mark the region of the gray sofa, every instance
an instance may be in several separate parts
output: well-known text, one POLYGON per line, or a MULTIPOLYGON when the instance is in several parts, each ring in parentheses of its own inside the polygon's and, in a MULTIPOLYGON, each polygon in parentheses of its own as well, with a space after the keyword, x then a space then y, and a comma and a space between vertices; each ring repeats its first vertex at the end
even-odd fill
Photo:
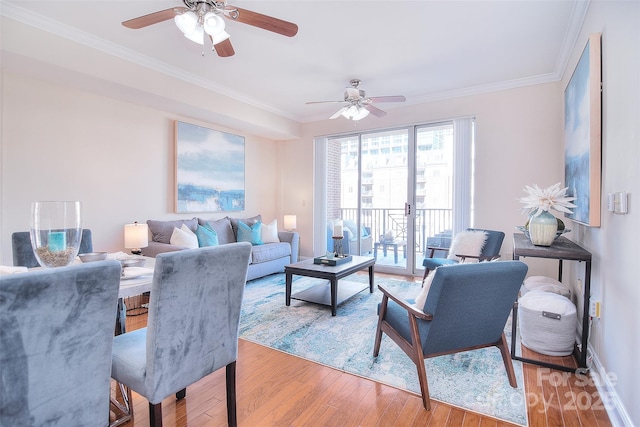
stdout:
MULTIPOLYGON (((147 247, 142 249, 142 255, 153 257, 160 253, 188 249, 183 246, 172 245, 170 241, 174 228, 179 228, 184 224, 195 233, 198 227, 207 225, 216 232, 219 244, 233 243, 237 241, 238 229, 238 222, 241 221, 250 226, 261 220, 261 215, 248 218, 232 218, 226 217, 215 220, 208 220, 200 218, 166 221, 150 220, 146 221, 149 227, 151 238, 147 247)), ((279 242, 253 245, 247 275, 247 280, 252 280, 257 278, 284 271, 284 266, 298 261, 299 234, 295 232, 278 231, 279 242)))

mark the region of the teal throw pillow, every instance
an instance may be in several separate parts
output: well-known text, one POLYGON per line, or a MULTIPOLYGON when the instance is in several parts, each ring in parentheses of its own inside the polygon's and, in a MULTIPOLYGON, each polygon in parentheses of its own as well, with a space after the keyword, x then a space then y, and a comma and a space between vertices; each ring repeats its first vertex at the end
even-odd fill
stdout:
POLYGON ((261 228, 262 224, 261 221, 257 221, 256 223, 251 226, 249 226, 240 220, 238 223, 237 242, 248 242, 254 245, 262 245, 263 243, 261 237, 261 228))
POLYGON ((203 226, 198 225, 195 233, 197 237, 199 247, 217 246, 219 243, 217 233, 207 224, 203 226))

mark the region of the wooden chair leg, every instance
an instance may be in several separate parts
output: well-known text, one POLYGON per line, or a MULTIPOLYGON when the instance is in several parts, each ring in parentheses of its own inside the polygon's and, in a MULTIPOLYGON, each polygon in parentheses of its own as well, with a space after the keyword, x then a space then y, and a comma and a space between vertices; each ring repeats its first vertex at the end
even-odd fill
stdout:
POLYGON ((510 353, 505 334, 503 332, 501 338, 497 345, 501 353, 506 370, 510 385, 514 388, 517 388, 517 383, 512 361, 510 353))
POLYGON ((386 310, 388 302, 388 295, 383 295, 378 321, 376 333, 375 338, 373 353, 373 357, 378 357, 380 348, 382 336, 382 330, 381 326, 386 313, 386 310))
POLYGON ((149 419, 151 427, 162 427, 162 408, 161 403, 155 404, 149 403, 149 419))
POLYGON ((424 356, 420 342, 418 327, 416 318, 409 315, 409 319, 413 345, 412 346, 413 353, 411 357, 416 365, 423 403, 423 405, 426 410, 430 410, 430 397, 426 372, 424 361, 424 356))
POLYGON ((180 400, 186 397, 186 388, 183 389, 176 393, 176 400, 180 400))
POLYGON ((236 362, 234 361, 226 365, 226 384, 227 404, 228 426, 231 427, 237 427, 237 419, 236 396, 236 362))

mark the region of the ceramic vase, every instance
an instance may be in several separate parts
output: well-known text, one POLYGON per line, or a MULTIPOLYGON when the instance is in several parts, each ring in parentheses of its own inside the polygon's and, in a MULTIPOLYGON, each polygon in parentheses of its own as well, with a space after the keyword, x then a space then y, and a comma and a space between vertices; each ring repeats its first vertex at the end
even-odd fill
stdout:
POLYGON ((80 211, 80 201, 44 201, 42 202, 33 202, 31 212, 31 242, 34 254, 39 264, 43 267, 63 267, 73 263, 78 253, 82 235, 80 211))
POLYGON ((529 226, 528 230, 530 239, 533 244, 537 246, 550 246, 556 238, 558 225, 556 217, 547 211, 543 211, 539 215, 535 216, 532 215, 529 219, 529 226))

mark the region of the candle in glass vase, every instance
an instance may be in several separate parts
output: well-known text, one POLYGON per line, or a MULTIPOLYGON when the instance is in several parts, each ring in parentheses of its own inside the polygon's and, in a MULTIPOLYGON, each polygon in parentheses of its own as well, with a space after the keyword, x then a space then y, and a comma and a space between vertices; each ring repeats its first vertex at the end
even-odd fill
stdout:
POLYGON ((82 233, 79 201, 37 201, 32 203, 30 223, 30 230, 33 252, 39 264, 47 268, 62 267, 72 264, 79 251, 82 233))
POLYGON ((60 231, 52 232, 54 231, 48 233, 48 248, 50 252, 60 252, 66 250, 66 233, 60 231))

